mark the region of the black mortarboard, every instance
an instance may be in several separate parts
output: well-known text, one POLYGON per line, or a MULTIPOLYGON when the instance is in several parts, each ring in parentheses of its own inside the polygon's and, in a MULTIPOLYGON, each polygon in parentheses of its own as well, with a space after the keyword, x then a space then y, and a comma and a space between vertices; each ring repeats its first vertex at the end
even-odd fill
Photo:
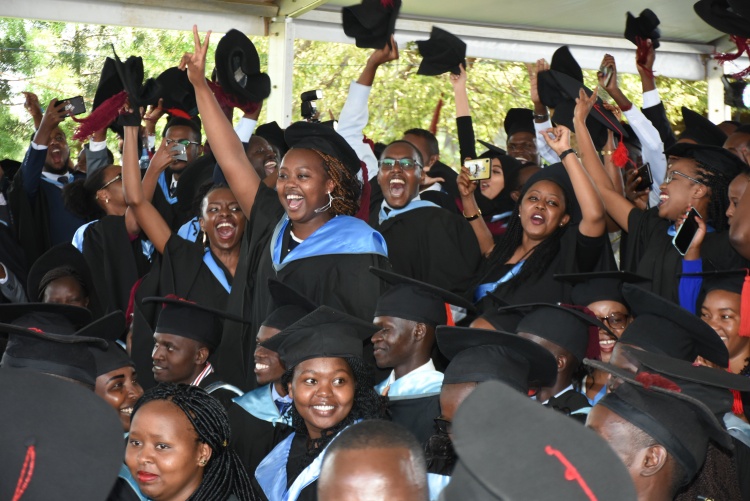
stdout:
POLYGON ((444 383, 447 384, 493 380, 501 381, 522 392, 527 392, 530 386, 552 386, 557 379, 557 367, 554 356, 547 350, 535 343, 512 333, 474 328, 439 326, 436 331, 436 338, 439 350, 451 361, 445 372, 444 383))
POLYGON ((702 288, 707 292, 714 290, 723 290, 738 294, 742 294, 742 290, 745 278, 748 274, 748 269, 739 269, 735 270, 719 270, 691 273, 685 273, 678 275, 681 277, 694 277, 703 279, 702 288))
POLYGON ((623 284, 623 295, 635 318, 619 339, 621 343, 634 345, 648 351, 678 358, 692 363, 698 355, 722 367, 728 367, 729 359, 727 348, 717 333, 707 324, 676 304, 658 295, 631 284, 623 284))
POLYGON ((657 49, 660 45, 659 41, 661 34, 658 28, 660 21, 654 12, 649 9, 645 9, 636 17, 628 11, 627 13, 626 24, 624 34, 625 38, 637 46, 639 46, 638 39, 643 40, 651 39, 654 49, 657 49))
POLYGON ((320 306, 314 311, 269 340, 273 341, 278 337, 283 335, 281 343, 277 350, 281 359, 286 367, 290 368, 306 360, 314 358, 339 358, 354 357, 363 358, 363 342, 368 339, 380 329, 372 324, 326 306, 320 306))
POLYGON ((620 124, 626 132, 627 134, 626 144, 630 145, 638 150, 642 150, 642 145, 635 131, 629 123, 621 122, 620 124))
POLYGON ((88 347, 106 349, 108 343, 101 338, 90 336, 108 322, 105 318, 78 329, 77 324, 87 316, 87 310, 72 306, 41 303, 28 303, 21 305, 12 305, 11 309, 0 304, 0 317, 4 320, 0 325, 0 331, 9 334, 9 340, 1 362, 2 368, 25 369, 59 376, 82 382, 91 386, 95 384, 96 373, 95 361, 88 347))
POLYGON ((440 75, 449 71, 454 74, 460 74, 460 64, 466 66, 466 44, 456 36, 440 28, 433 26, 429 39, 416 42, 422 58, 417 74, 431 76, 440 75))
POLYGON ((637 283, 650 281, 651 279, 625 271, 606 271, 600 272, 561 274, 555 274, 554 279, 572 284, 571 299, 575 305, 586 306, 599 301, 614 301, 628 306, 622 293, 621 288, 623 283, 637 283))
POLYGON ((570 215, 570 223, 573 224, 580 222, 582 215, 579 203, 578 203, 572 183, 566 169, 562 163, 556 163, 539 170, 529 178, 523 187, 519 200, 523 199, 527 191, 537 182, 546 180, 551 181, 561 187, 565 196, 566 202, 566 213, 570 215))
POLYGON ((163 305, 157 321, 155 332, 175 335, 195 340, 207 346, 210 352, 214 351, 221 341, 222 333, 222 319, 226 318, 236 322, 245 322, 242 318, 226 312, 200 305, 192 301, 174 296, 165 297, 146 297, 141 303, 157 302, 163 305))
POLYGON ((265 73, 261 73, 259 56, 256 48, 250 39, 243 33, 235 29, 230 29, 216 46, 215 61, 216 75, 219 83, 224 91, 234 96, 241 101, 258 102, 262 101, 270 95, 271 89, 271 82, 269 76, 265 73))
POLYGON ((666 156, 671 156, 694 159, 708 169, 722 174, 730 181, 743 170, 746 166, 739 157, 722 147, 704 144, 676 143, 665 152, 666 156))
POLYGON ((122 464, 124 451, 121 423, 115 411, 105 402, 91 391, 57 378, 26 371, 0 371, 0 423, 0 441, 3 445, 0 454, 0 499, 42 500, 61 499, 106 499, 113 487, 122 464), (86 477, 84 482, 81 478, 83 473, 86 477))
POLYGON ((264 138, 270 143, 278 148, 282 157, 289 148, 284 137, 284 130, 279 127, 278 122, 275 121, 263 124, 256 127, 254 134, 264 138))
POLYGON ((75 276, 81 280, 86 289, 89 299, 88 308, 95 316, 99 316, 102 312, 99 300, 99 296, 88 264, 81 252, 68 242, 63 242, 51 248, 36 260, 29 270, 26 289, 29 299, 35 302, 41 300, 42 292, 41 288, 47 288, 49 278, 48 273, 59 268, 67 268, 75 276))
POLYGON ((682 390, 675 382, 662 376, 644 375, 635 376, 617 367, 591 360, 589 365, 611 373, 624 381, 610 393, 604 396, 597 404, 607 408, 643 431, 664 447, 684 469, 686 475, 681 480, 681 485, 687 484, 698 471, 704 462, 709 439, 713 439, 719 445, 729 450, 733 448, 731 438, 708 407, 682 390))
POLYGON ((721 148, 725 142, 728 136, 715 124, 698 113, 683 106, 681 109, 685 127, 684 131, 680 134, 679 139, 691 139, 702 145, 710 145, 721 148))
MULTIPOLYGON (((205 187, 206 183, 213 180, 215 170, 221 170, 217 166, 216 160, 213 154, 204 154, 194 158, 186 164, 181 173, 179 181, 173 192, 177 199, 176 208, 187 213, 195 213, 195 201, 201 189, 205 187)), ((225 178, 220 182, 227 184, 225 178)))
POLYGON ((303 121, 292 123, 285 131, 284 136, 289 148, 300 148, 317 150, 340 160, 347 169, 355 176, 361 168, 360 160, 356 153, 343 137, 336 132, 333 128, 322 124, 303 121))
POLYGON ((125 62, 121 62, 113 47, 115 68, 120 78, 123 88, 127 93, 130 106, 136 109, 152 104, 156 104, 160 94, 159 84, 153 79, 149 79, 144 82, 144 70, 142 57, 136 56, 129 56, 125 62))
POLYGON ((479 140, 477 141, 489 150, 483 154, 478 157, 480 158, 498 158, 508 156, 507 151, 504 149, 486 141, 479 140))
POLYGON ((445 501, 482 500, 524 501, 529 500, 541 501, 606 499, 610 501, 629 501, 637 498, 628 470, 610 446, 592 430, 535 402, 500 382, 491 381, 482 384, 466 398, 456 413, 453 423, 452 442, 459 459, 453 472, 451 481, 442 492, 440 499, 445 501))
POLYGON ((308 299, 299 292, 280 281, 273 279, 268 279, 268 291, 271 297, 272 305, 271 312, 262 323, 261 325, 281 330, 285 329, 298 321, 316 309, 317 305, 308 299))
POLYGON ((616 337, 611 330, 596 318, 581 311, 565 306, 542 303, 532 303, 507 307, 507 310, 514 310, 529 311, 518 324, 516 332, 532 334, 545 339, 565 349, 575 356, 581 363, 592 348, 598 348, 598 330, 604 331, 614 338, 616 337), (589 328, 593 326, 598 329, 596 332, 589 328))
POLYGON ((123 85, 115 65, 115 62, 112 58, 106 57, 101 72, 99 82, 96 89, 92 107, 92 111, 99 107, 106 100, 124 90, 123 85))
POLYGON ((746 23, 750 18, 750 4, 744 0, 728 0, 729 6, 733 12, 742 17, 746 23))
POLYGON ((198 108, 194 88, 190 82, 186 71, 182 71, 177 67, 169 67, 155 79, 160 88, 160 92, 159 96, 163 101, 163 108, 169 115, 189 119, 198 115, 198 108))
MULTIPOLYGON (((574 111, 576 105, 574 99, 563 99, 558 103, 553 112, 552 119, 556 125, 563 125, 575 133, 574 122, 574 111)), ((586 126, 596 149, 601 151, 608 139, 608 128, 595 118, 593 111, 586 117, 586 126)), ((612 123, 616 123, 622 128, 622 124, 615 119, 612 123)), ((615 132, 617 132, 616 127, 609 127, 615 132)))
POLYGON ((126 329, 126 322, 124 314, 118 310, 107 315, 98 321, 94 329, 87 329, 88 335, 106 340, 108 344, 106 351, 95 348, 90 348, 90 351, 94 358, 96 367, 96 377, 120 368, 134 365, 128 354, 117 342, 126 329))
POLYGON ((7 159, 0 160, 0 168, 2 168, 4 175, 8 180, 12 180, 17 172, 21 166, 21 162, 14 160, 5 158, 7 159))
POLYGON ((730 1, 726 0, 700 0, 694 4, 694 9, 697 15, 705 22, 714 28, 724 33, 750 39, 750 27, 748 24, 748 18, 742 17, 742 14, 748 15, 746 4, 743 0, 738 1, 734 0, 730 1))
POLYGON ((533 118, 534 114, 532 110, 523 108, 510 108, 506 114, 504 121, 504 129, 508 138, 518 132, 527 132, 532 133, 536 138, 536 131, 534 125, 533 118))
POLYGON ((388 271, 370 267, 369 271, 392 286, 379 297, 373 317, 385 316, 399 318, 433 326, 444 325, 447 321, 446 303, 452 305, 465 308, 470 311, 475 311, 472 303, 462 297, 440 288, 411 278, 388 271))
POLYGON ((391 36, 395 30, 395 26, 401 5, 401 0, 364 0, 359 4, 342 8, 342 22, 344 34, 355 39, 357 47, 362 48, 382 49, 388 44, 391 36))

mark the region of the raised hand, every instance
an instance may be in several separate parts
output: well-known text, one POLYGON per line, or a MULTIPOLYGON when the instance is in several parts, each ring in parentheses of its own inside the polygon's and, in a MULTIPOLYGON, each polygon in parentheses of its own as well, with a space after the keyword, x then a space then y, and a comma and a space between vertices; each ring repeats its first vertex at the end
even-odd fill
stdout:
POLYGON ((630 201, 638 208, 644 211, 648 209, 648 199, 650 188, 640 191, 636 190, 642 179, 637 169, 629 169, 625 171, 625 196, 630 201))
POLYGON ((371 54, 368 60, 368 64, 379 66, 388 62, 396 60, 399 58, 398 46, 393 35, 391 35, 391 38, 384 48, 376 50, 371 54))
POLYGON ((570 137, 571 131, 566 126, 559 125, 548 129, 543 134, 545 140, 555 153, 559 155, 570 148, 570 137))
POLYGON ((598 89, 595 88, 591 96, 587 95, 582 87, 579 91, 579 96, 576 100, 576 105, 574 111, 574 120, 584 123, 594 105, 596 104, 597 99, 598 89))
POLYGON ((198 31, 197 25, 193 25, 194 45, 194 53, 184 53, 178 66, 182 70, 187 70, 189 81, 195 86, 203 84, 207 85, 205 76, 206 70, 206 57, 210 39, 211 31, 207 32, 203 43, 201 43, 198 31))
POLYGON ((599 85, 611 94, 618 89, 617 70, 614 57, 606 53, 601 64, 601 68, 606 68, 610 72, 606 75, 601 70, 597 73, 599 85))
POLYGON ((459 65, 460 72, 458 76, 452 73, 449 74, 450 81, 454 88, 455 89, 459 87, 462 88, 466 88, 467 77, 467 73, 463 64, 459 65))
POLYGON ((530 64, 527 65, 527 69, 529 73, 530 83, 530 87, 531 99, 534 104, 541 103, 538 91, 538 73, 549 70, 549 65, 545 59, 539 59, 536 63, 536 65, 530 64))
POLYGON ((461 166, 461 171, 457 178, 457 185, 459 193, 462 199, 472 197, 478 183, 470 179, 469 174, 469 170, 465 166, 461 166))

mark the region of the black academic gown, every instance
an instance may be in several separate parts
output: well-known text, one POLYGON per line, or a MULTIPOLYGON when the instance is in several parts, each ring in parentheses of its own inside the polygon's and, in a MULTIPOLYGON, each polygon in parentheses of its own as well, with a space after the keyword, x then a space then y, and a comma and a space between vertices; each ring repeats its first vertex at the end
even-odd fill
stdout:
MULTIPOLYGON (((0 263, 4 264, 8 271, 14 274, 18 279, 20 283, 25 285, 27 280, 27 264, 23 249, 15 238, 11 229, 0 223, 0 263)), ((11 302, 0 293, 0 304, 11 302)))
MULTIPOLYGON (((672 244, 672 237, 667 233, 671 223, 658 216, 658 208, 653 208, 644 212, 634 208, 630 212, 628 220, 629 229, 625 262, 621 263, 621 269, 651 278, 650 289, 655 293, 679 305, 679 279, 678 274, 682 273, 682 257, 672 244)), ((708 233, 701 248, 701 257, 705 271, 735 269, 748 267, 748 261, 742 258, 729 243, 728 232, 708 233)), ((643 288, 650 288, 647 283, 643 288)))
POLYGON ((591 405, 585 395, 573 389, 570 389, 558 396, 552 397, 544 405, 564 414, 568 415, 583 423, 586 419, 586 414, 572 414, 591 405))
MULTIPOLYGON (((136 294, 133 329, 131 357, 135 363, 141 385, 146 389, 155 385, 152 370, 153 335, 161 306, 156 303, 140 304, 143 298, 151 296, 163 296, 173 294, 211 308, 222 310, 226 308, 228 294, 225 288, 203 262, 204 251, 201 245, 183 239, 173 234, 168 241, 162 256, 156 256, 151 271, 144 279, 136 294)), ((210 360, 221 379, 227 381, 221 371, 221 366, 214 362, 213 356, 210 360)), ((227 270, 223 269, 225 277, 231 286, 232 278, 227 270)), ((215 258, 220 267, 222 262, 215 258)))
POLYGON ((439 395, 432 395, 430 396, 415 396, 412 398, 407 398, 389 401, 388 406, 391 416, 392 421, 403 426, 411 432, 417 439, 420 444, 424 445, 431 436, 435 433, 434 419, 441 414, 439 399, 439 395))
POLYGON ((213 372, 202 379, 198 386, 199 387, 209 392, 210 395, 215 398, 221 403, 225 410, 228 410, 233 403, 232 399, 242 395, 241 393, 225 387, 215 387, 218 385, 224 386, 226 383, 220 376, 213 372))
POLYGON ((477 239, 469 223, 461 216, 449 212, 439 207, 418 207, 388 218, 381 223, 376 220, 370 224, 383 235, 388 245, 389 259, 395 272, 436 286, 458 294, 466 294, 470 289, 481 261, 481 253, 477 239))
POLYGON ((131 240, 126 228, 124 216, 106 216, 101 219, 87 226, 83 233, 82 252, 89 266, 96 289, 100 295, 100 300, 106 313, 117 310, 126 311, 128 307, 131 290, 136 281, 147 273, 151 265, 147 258, 143 253, 143 239, 139 237, 131 240))
MULTIPOLYGON (((385 289, 386 284, 369 272, 369 266, 389 270, 388 259, 384 256, 372 253, 352 254, 320 254, 290 261, 285 257, 281 268, 274 268, 272 257, 272 238, 275 228, 284 215, 284 210, 275 191, 261 183, 252 210, 240 258, 236 273, 238 286, 233 289, 227 307, 228 311, 243 316, 249 323, 226 322, 222 342, 215 355, 216 365, 223 367, 222 378, 246 392, 257 386, 252 366, 257 331, 269 313, 270 301, 267 285, 269 277, 287 284, 316 304, 329 306, 364 320, 372 321, 377 300, 385 289)), ((284 234, 282 246, 286 246, 289 234, 284 234)))
POLYGON ((659 102, 657 105, 646 108, 642 108, 642 111, 659 133, 661 139, 664 144, 665 150, 675 144, 677 140, 672 128, 671 124, 667 116, 663 102, 659 102))

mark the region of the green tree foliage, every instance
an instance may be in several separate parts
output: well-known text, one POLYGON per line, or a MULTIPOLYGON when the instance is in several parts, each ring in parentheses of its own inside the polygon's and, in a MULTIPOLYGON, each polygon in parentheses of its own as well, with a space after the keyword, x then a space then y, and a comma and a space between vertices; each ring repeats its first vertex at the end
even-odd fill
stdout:
MULTIPOLYGON (((112 46, 123 60, 131 54, 143 57, 146 77, 154 77, 167 68, 176 65, 183 53, 193 49, 192 33, 79 24, 71 24, 0 18, 0 121, 0 157, 22 158, 33 131, 33 123, 25 112, 13 113, 8 106, 23 104, 22 90, 38 93, 43 108, 53 99, 83 95, 90 109, 104 58, 112 55, 112 46)), ((444 100, 437 127, 444 162, 458 161, 458 147, 455 136, 455 110, 452 87, 447 76, 428 77, 415 74, 421 59, 413 43, 401 48, 400 59, 379 69, 370 98, 370 121, 364 133, 375 141, 387 142, 400 136, 404 130, 414 127, 429 128, 439 101, 444 100)), ((295 44, 293 118, 300 117, 299 95, 306 90, 319 89, 324 90, 324 97, 318 104, 322 120, 337 118, 346 98, 350 82, 357 79, 370 53, 352 45, 297 40, 295 44)), ((530 107, 529 83, 525 64, 472 58, 468 62, 468 91, 477 138, 505 145, 502 120, 507 110, 513 107, 530 107)), ((658 85, 670 119, 677 124, 681 121, 680 106, 685 105, 699 112, 706 111, 706 83, 682 81, 659 77, 658 85)), ((621 87, 640 105, 640 81, 636 75, 621 75, 621 87)), ((267 67, 267 38, 253 37, 261 57, 261 67, 267 67)), ((66 120, 62 127, 71 136, 75 126, 73 120, 66 120)), ((592 88, 596 82, 595 73, 586 71, 586 82, 592 88)), ((219 35, 213 37, 209 55, 212 61, 219 35)), ((111 149, 116 150, 116 138, 111 138, 111 149)), ((74 153, 81 145, 71 144, 74 153)), ((260 118, 261 123, 266 119, 264 110, 260 118)))

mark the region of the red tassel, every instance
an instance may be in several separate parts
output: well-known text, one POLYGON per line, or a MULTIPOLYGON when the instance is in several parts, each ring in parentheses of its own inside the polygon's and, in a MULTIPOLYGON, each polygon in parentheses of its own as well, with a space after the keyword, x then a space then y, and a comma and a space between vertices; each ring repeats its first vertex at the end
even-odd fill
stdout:
POLYGON ((453 318, 452 310, 451 309, 450 304, 446 303, 445 303, 446 315, 447 320, 446 323, 447 326, 455 326, 455 322, 453 318))
POLYGON ((360 161, 363 183, 362 191, 360 197, 360 204, 359 209, 356 214, 356 217, 369 224, 369 215, 370 201, 371 187, 368 181, 368 173, 366 165, 364 162, 360 161))
POLYGON ((127 101, 128 96, 124 90, 102 102, 90 115, 83 119, 73 119, 80 124, 73 135, 73 139, 81 141, 89 137, 97 131, 109 126, 118 116, 120 111, 127 101))
MULTIPOLYGON (((640 67, 644 67, 647 58, 650 51, 650 48, 648 43, 648 39, 644 39, 640 37, 636 37, 636 43, 637 47, 636 56, 636 62, 640 67)), ((649 77, 653 78, 653 71, 649 70, 647 72, 649 77)))
POLYGON ((739 334, 742 337, 750 337, 750 269, 744 280, 741 293, 740 321, 739 334))
POLYGON ((28 487, 34 473, 36 456, 35 445, 32 444, 27 446, 26 454, 13 496, 12 501, 19 501, 28 487))
POLYGON ((731 53, 714 53, 712 56, 713 58, 721 63, 729 61, 733 61, 741 57, 745 53, 750 53, 750 48, 748 45, 748 39, 746 38, 730 35, 730 39, 734 42, 739 52, 733 54, 731 53))
MULTIPOLYGON (((216 82, 209 81, 208 84, 215 96, 219 104, 222 109, 228 109, 237 108, 247 114, 252 114, 256 112, 261 103, 249 101, 245 102, 239 100, 234 96, 225 92, 221 86, 216 82)), ((231 111, 228 115, 231 116, 231 111)))
POLYGON ((176 108, 169 108, 171 109, 166 109, 165 111, 172 116, 182 118, 189 120, 192 118, 188 113, 180 109, 176 108))
POLYGON ((733 404, 732 411, 735 415, 740 416, 744 416, 744 408, 741 396, 741 394, 738 390, 732 389, 731 391, 733 395, 733 404))
POLYGON ((439 122, 441 110, 443 106, 444 102, 441 96, 436 106, 431 123, 428 130, 434 135, 436 134, 438 122, 439 122))
POLYGON ((367 144, 369 145, 373 153, 375 152, 375 145, 373 141, 369 138, 365 136, 363 136, 363 143, 367 144))
POLYGON ((381 6, 385 9, 392 9, 394 6, 394 0, 380 0, 381 6))
POLYGON ((627 149, 625 145, 621 138, 618 145, 613 154, 612 159, 614 164, 619 168, 623 168, 627 165, 630 160, 627 149))
POLYGON ((681 392, 681 388, 674 382, 658 374, 646 372, 641 372, 636 375, 635 380, 643 385, 644 388, 648 390, 650 387, 654 386, 676 392, 681 392))

